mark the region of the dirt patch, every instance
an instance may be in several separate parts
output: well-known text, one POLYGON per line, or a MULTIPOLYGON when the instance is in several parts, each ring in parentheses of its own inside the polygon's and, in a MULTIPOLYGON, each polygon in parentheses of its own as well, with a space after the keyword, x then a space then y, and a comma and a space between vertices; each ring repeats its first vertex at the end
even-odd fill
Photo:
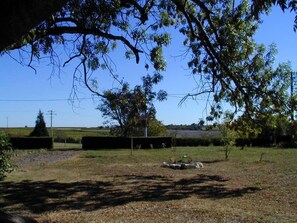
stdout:
POLYGON ((79 150, 57 150, 53 151, 49 150, 50 151, 46 151, 38 153, 32 154, 33 153, 23 154, 12 157, 14 164, 18 167, 30 166, 35 165, 46 164, 53 163, 57 162, 74 158, 78 156, 82 152, 79 150))

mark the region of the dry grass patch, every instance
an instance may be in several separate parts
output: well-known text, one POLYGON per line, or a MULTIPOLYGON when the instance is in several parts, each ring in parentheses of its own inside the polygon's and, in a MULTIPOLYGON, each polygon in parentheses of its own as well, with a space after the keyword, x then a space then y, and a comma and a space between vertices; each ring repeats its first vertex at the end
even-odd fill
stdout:
POLYGON ((132 157, 129 150, 93 151, 81 151, 75 156, 66 158, 57 162, 38 163, 21 166, 4 181, 0 183, 1 196, 0 201, 1 207, 10 212, 19 213, 33 216, 41 223, 71 222, 75 223, 88 222, 174 222, 178 221, 189 222, 294 222, 297 218, 297 197, 296 193, 297 179, 296 163, 297 159, 297 150, 258 149, 234 150, 228 162, 220 161, 223 156, 223 148, 179 148, 175 151, 169 150, 135 150, 132 157), (204 169, 176 170, 161 167, 161 162, 174 157, 179 157, 183 154, 187 154, 195 160, 204 162, 204 169), (266 154, 262 162, 258 162, 260 155, 264 150, 266 154))

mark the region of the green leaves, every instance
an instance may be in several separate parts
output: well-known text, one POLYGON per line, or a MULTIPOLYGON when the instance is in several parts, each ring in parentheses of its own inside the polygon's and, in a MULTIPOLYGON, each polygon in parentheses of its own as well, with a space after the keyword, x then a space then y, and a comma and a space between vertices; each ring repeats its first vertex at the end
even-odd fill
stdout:
MULTIPOLYGON (((102 112, 102 116, 106 118, 111 125, 114 125, 115 129, 114 129, 113 133, 118 135, 125 136, 142 135, 144 127, 152 121, 155 120, 155 116, 156 112, 154 105, 154 101, 157 100, 161 101, 166 99, 167 94, 165 91, 153 92, 153 85, 158 84, 162 80, 162 76, 158 73, 153 74, 152 76, 148 75, 143 77, 142 80, 143 83, 142 86, 138 85, 131 89, 127 83, 123 84, 122 89, 109 90, 105 92, 102 102, 97 109, 102 112)), ((155 121, 154 121, 155 125, 159 124, 155 121)))
POLYGON ((9 139, 3 131, 0 131, 0 180, 1 180, 5 177, 6 173, 8 173, 12 171, 14 166, 10 159, 11 157, 11 152, 12 150, 10 142, 9 144, 9 139))
MULTIPOLYGON (((31 45, 30 67, 33 58, 43 58, 42 54, 50 55, 52 65, 60 64, 54 60, 56 55, 60 54, 55 52, 56 45, 62 45, 68 57, 64 65, 72 61, 79 61, 73 75, 83 75, 73 80, 83 80, 89 89, 94 93, 94 89, 88 85, 88 81, 92 79, 93 72, 99 69, 104 69, 109 72, 117 79, 118 76, 113 73, 113 65, 117 63, 112 58, 112 52, 119 47, 124 47, 124 56, 128 59, 135 59, 136 64, 142 60, 141 54, 145 56, 144 69, 149 70, 151 63, 156 73, 166 70, 166 59, 163 54, 163 49, 170 44, 171 38, 169 34, 173 30, 178 30, 183 37, 181 41, 187 49, 188 65, 197 80, 197 91, 190 95, 211 94, 214 98, 211 114, 214 118, 222 116, 222 109, 219 103, 226 102, 234 107, 234 112, 243 112, 252 118, 256 113, 280 110, 284 108, 287 98, 286 91, 287 87, 286 80, 289 69, 283 65, 275 68, 274 59, 277 50, 273 45, 266 50, 264 46, 257 44, 253 38, 260 22, 259 15, 263 12, 268 12, 272 5, 277 4, 284 10, 290 9, 296 11, 296 1, 271 0, 259 1, 253 1, 243 0, 239 1, 217 0, 211 1, 177 0, 115 1, 93 0, 69 0, 60 11, 31 30, 11 48, 18 48, 27 44, 31 45)), ((166 94, 161 92, 150 96, 161 100, 165 99, 166 94)), ((133 90, 141 92, 137 86, 133 90)), ((122 92, 128 90, 123 88, 122 92)), ((97 92, 99 96, 104 96, 97 92)))
POLYGON ((166 68, 166 62, 164 58, 163 57, 163 51, 161 46, 156 46, 158 47, 153 48, 151 52, 150 53, 150 58, 153 63, 155 69, 158 70, 164 71, 166 68))

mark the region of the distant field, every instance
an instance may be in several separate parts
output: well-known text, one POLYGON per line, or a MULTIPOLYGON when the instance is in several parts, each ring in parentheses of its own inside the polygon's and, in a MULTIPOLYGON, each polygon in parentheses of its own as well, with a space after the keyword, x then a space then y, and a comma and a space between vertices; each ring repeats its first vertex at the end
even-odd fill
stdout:
MULTIPOLYGON (((74 128, 58 127, 60 128, 55 128, 53 129, 54 137, 59 137, 63 138, 66 137, 73 138, 77 140, 81 139, 81 137, 86 136, 104 136, 109 135, 109 129, 89 128, 74 128)), ((0 128, 0 130, 1 130, 14 137, 19 137, 28 136, 33 129, 34 128, 0 128)), ((50 135, 51 130, 49 127, 48 131, 50 135)))
POLYGON ((29 127, 27 128, 0 128, 0 131, 3 131, 11 136, 15 137, 19 137, 28 136, 33 130, 34 129, 29 127))
MULTIPOLYGON (((61 137, 59 138, 68 137, 73 138, 77 140, 81 139, 81 137, 86 136, 105 136, 109 135, 109 129, 89 128, 85 128, 75 127, 77 128, 69 127, 57 127, 59 128, 54 128, 54 137, 61 137)), ((209 131, 195 130, 168 130, 167 132, 168 136, 177 137, 218 137, 220 136, 220 132, 216 130, 209 131)), ((22 137, 23 136, 28 136, 33 129, 33 128, 29 127, 31 128, 0 128, 0 130, 2 130, 8 133, 9 135, 22 137)), ((49 134, 50 132, 50 128, 48 128, 49 134)))

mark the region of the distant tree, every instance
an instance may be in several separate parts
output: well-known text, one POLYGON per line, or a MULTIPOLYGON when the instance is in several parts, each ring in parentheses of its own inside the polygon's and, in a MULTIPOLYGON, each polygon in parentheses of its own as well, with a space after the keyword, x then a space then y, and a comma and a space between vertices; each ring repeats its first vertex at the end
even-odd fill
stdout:
POLYGON ((30 133, 30 136, 34 136, 38 137, 45 136, 49 136, 49 134, 46 127, 46 123, 45 123, 43 114, 40 109, 39 112, 37 116, 36 122, 34 130, 30 133))
POLYGON ((148 136, 165 136, 167 134, 167 130, 165 126, 164 126, 162 122, 156 119, 152 119, 154 120, 149 120, 148 131, 148 136))
POLYGON ((99 105, 97 109, 102 112, 102 116, 106 118, 109 123, 113 125, 111 133, 115 135, 127 136, 136 135, 143 135, 144 128, 149 125, 150 120, 155 120, 155 116, 156 112, 154 105, 154 101, 157 100, 161 101, 166 99, 167 94, 165 91, 153 92, 153 85, 158 83, 162 78, 162 76, 158 74, 154 74, 152 77, 148 75, 142 78, 143 83, 142 86, 138 85, 131 90, 127 83, 123 84, 121 89, 109 90, 104 93, 104 97, 101 104, 99 105))

